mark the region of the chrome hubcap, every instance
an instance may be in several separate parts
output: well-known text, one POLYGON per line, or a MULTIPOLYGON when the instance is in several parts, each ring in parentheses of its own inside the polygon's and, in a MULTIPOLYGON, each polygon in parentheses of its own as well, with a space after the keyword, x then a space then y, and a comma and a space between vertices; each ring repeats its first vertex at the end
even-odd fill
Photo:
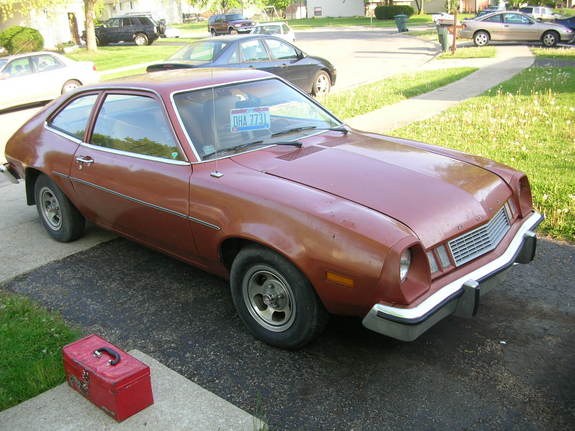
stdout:
POLYGON ((43 187, 40 192, 39 196, 40 200, 40 205, 42 216, 48 225, 52 230, 59 230, 62 226, 62 215, 60 205, 58 200, 51 189, 43 187))
POLYGON ((243 288, 243 296, 244 302, 253 318, 262 326, 271 331, 278 332, 287 330, 293 323, 295 317, 294 300, 292 291, 286 280, 280 275, 267 266, 261 265, 251 269, 244 279, 243 288))
POLYGON ((329 81, 327 77, 327 76, 323 75, 320 75, 316 81, 315 87, 316 91, 316 95, 326 95, 329 89, 329 81))

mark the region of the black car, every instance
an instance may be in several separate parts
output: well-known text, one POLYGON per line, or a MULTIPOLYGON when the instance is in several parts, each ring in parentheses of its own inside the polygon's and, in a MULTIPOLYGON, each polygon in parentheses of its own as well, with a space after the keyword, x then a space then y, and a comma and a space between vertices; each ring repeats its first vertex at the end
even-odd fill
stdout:
POLYGON ((219 14, 211 16, 208 20, 208 31, 214 36, 221 34, 228 34, 249 33, 253 30, 255 23, 240 14, 219 14))
POLYGON ((564 26, 571 29, 571 30, 575 31, 575 16, 574 16, 567 18, 555 19, 555 22, 564 26))
POLYGON ((163 62, 148 66, 146 71, 151 72, 173 69, 209 67, 254 68, 273 73, 289 81, 306 92, 315 96, 319 96, 327 94, 336 81, 336 68, 328 61, 319 57, 309 56, 295 46, 278 37, 256 34, 240 36, 226 36, 215 39, 203 39, 188 45, 163 62))
POLYGON ((95 27, 96 41, 97 45, 106 45, 110 43, 129 42, 133 42, 137 45, 150 45, 164 33, 166 28, 165 22, 161 21, 158 22, 148 15, 127 15, 110 18, 101 26, 95 27))

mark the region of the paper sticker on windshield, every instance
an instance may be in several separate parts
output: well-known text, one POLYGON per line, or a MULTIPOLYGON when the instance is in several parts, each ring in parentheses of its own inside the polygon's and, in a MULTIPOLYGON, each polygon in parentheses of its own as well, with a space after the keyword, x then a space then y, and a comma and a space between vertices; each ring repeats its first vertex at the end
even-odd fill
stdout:
POLYGON ((256 108, 231 109, 230 116, 231 132, 251 131, 255 130, 270 129, 270 118, 269 107, 260 107, 256 108))

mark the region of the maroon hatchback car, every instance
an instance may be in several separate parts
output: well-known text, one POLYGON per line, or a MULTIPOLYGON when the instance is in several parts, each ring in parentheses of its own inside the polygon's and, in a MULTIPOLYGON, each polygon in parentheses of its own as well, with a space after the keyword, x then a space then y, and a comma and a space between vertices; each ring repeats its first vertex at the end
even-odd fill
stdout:
POLYGON ((36 205, 45 230, 57 241, 71 241, 83 235, 85 219, 230 280, 231 292, 238 314, 257 338, 283 348, 299 348, 321 333, 329 314, 360 316, 366 328, 402 340, 411 341, 449 314, 467 317, 476 314, 481 295, 498 280, 497 275, 517 263, 529 263, 534 257, 536 242, 534 231, 543 218, 533 210, 529 182, 523 173, 485 159, 434 146, 350 129, 314 100, 276 76, 253 70, 202 69, 164 72, 82 88, 55 101, 25 124, 7 143, 5 174, 25 180, 28 205, 36 205))

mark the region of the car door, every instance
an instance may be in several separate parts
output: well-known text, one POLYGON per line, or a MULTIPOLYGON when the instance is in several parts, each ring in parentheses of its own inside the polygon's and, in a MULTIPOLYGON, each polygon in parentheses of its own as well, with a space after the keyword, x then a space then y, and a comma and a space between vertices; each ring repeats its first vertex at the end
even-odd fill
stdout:
POLYGON ((0 109, 4 109, 12 106, 16 106, 28 103, 36 102, 43 100, 41 94, 43 90, 40 82, 34 78, 34 69, 29 56, 14 59, 7 64, 2 71, 2 79, 0 79, 0 109))
POLYGON ((309 91, 316 73, 319 68, 316 64, 306 60, 299 50, 294 46, 282 40, 269 38, 264 41, 269 50, 271 58, 275 65, 268 70, 280 76, 306 91, 309 91))
POLYGON ((502 22, 502 14, 496 14, 480 21, 479 29, 488 31, 492 40, 504 40, 505 36, 504 32, 505 28, 502 22))
POLYGON ((66 71, 62 69, 66 67, 61 61, 51 54, 41 54, 32 56, 31 59, 36 72, 35 77, 41 85, 39 85, 39 95, 41 95, 43 100, 48 100, 56 98, 61 94, 63 84, 68 78, 66 71))
POLYGON ((538 39, 534 25, 533 27, 534 22, 524 15, 516 13, 503 13, 504 38, 500 40, 525 41, 534 40, 538 39))
POLYGON ((177 141, 160 100, 151 94, 136 92, 108 92, 103 95, 86 142, 81 144, 76 151, 70 173, 75 192, 75 200, 84 214, 101 224, 147 244, 176 255, 188 258, 195 254, 196 250, 188 216, 189 208, 189 186, 191 167, 177 141))
POLYGON ((122 40, 122 18, 114 18, 109 20, 106 24, 106 28, 101 33, 101 43, 116 43, 122 40))

